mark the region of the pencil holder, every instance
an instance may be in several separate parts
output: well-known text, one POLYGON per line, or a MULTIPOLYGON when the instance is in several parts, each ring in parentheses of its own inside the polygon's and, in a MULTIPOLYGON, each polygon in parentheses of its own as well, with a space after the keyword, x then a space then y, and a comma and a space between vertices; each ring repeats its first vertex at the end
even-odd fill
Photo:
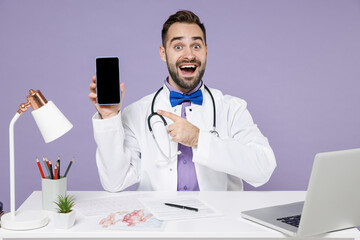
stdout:
POLYGON ((67 179, 65 176, 64 178, 56 179, 56 180, 48 178, 43 178, 42 181, 42 208, 45 210, 56 211, 57 207, 57 205, 53 202, 57 201, 59 195, 65 195, 67 190, 67 179))

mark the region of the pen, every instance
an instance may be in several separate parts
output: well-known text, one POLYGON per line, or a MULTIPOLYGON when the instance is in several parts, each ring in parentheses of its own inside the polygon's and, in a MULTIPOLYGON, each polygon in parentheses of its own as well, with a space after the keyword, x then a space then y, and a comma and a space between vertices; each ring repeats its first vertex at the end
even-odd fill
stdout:
POLYGON ((69 164, 64 175, 64 177, 66 177, 71 166, 74 160, 74 159, 73 157, 69 164))
POLYGON ((36 158, 37 164, 42 177, 43 178, 45 178, 44 174, 42 169, 38 158, 36 158))
POLYGON ((169 203, 163 203, 166 205, 172 207, 183 209, 190 210, 198 212, 198 209, 196 208, 191 207, 182 205, 175 204, 169 203))

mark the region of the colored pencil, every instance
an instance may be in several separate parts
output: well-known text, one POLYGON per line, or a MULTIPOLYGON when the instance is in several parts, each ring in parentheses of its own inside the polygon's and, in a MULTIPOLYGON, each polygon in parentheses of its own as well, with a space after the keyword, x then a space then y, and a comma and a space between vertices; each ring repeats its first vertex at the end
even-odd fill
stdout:
POLYGON ((43 178, 45 178, 44 174, 42 169, 38 158, 36 158, 37 164, 42 177, 43 178))
POLYGON ((52 165, 51 161, 49 161, 49 165, 50 175, 50 179, 54 179, 52 165))
MULTIPOLYGON (((57 170, 57 174, 56 175, 57 179, 61 179, 59 177, 59 168, 58 161, 55 166, 56 166, 57 170)), ((54 175, 54 177, 55 177, 55 176, 54 175)))
POLYGON ((56 164, 58 169, 58 173, 57 178, 60 179, 60 156, 58 156, 57 164, 56 164))
POLYGON ((58 179, 58 171, 57 166, 55 166, 54 171, 54 178, 55 180, 58 179))
POLYGON ((69 164, 64 175, 64 177, 66 177, 72 164, 74 160, 74 159, 73 157, 69 164))
POLYGON ((43 157, 43 161, 46 171, 47 169, 48 175, 49 177, 50 175, 50 171, 47 163, 45 157, 43 157))
POLYGON ((50 170, 49 160, 48 160, 46 156, 45 159, 47 163, 49 170, 50 170))

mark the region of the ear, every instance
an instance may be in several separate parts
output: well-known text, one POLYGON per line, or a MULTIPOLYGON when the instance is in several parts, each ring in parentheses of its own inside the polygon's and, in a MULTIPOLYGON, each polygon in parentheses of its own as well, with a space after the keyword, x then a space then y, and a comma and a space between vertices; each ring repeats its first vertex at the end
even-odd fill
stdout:
POLYGON ((161 59, 163 62, 166 62, 166 57, 165 48, 162 46, 160 46, 159 51, 161 59))
POLYGON ((208 55, 208 45, 206 43, 206 58, 208 55))

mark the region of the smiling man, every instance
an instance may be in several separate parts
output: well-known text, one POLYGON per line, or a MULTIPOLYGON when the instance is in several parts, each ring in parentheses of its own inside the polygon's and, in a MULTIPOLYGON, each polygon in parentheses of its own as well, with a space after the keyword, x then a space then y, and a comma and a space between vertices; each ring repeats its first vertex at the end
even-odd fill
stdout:
MULTIPOLYGON (((274 154, 267 140, 254 123, 246 107, 246 102, 240 98, 224 95, 218 90, 207 87, 203 81, 207 58, 206 30, 198 17, 192 11, 178 11, 164 23, 162 31, 162 45, 160 49, 160 57, 167 65, 169 73, 163 85, 157 92, 147 96, 121 110, 122 100, 120 105, 101 106, 96 103, 96 80, 93 76, 89 97, 98 111, 93 118, 94 135, 97 146, 96 160, 102 185, 107 191, 120 191, 138 182, 137 190, 195 191, 200 190, 243 190, 243 180, 254 186, 259 186, 267 182, 276 166, 274 154)), ((125 87, 121 83, 121 96, 124 97, 125 87)))
POLYGON ((162 60, 167 63, 169 74, 169 81, 170 85, 174 86, 181 91, 188 92, 199 84, 204 74, 205 70, 207 55, 207 46, 205 42, 205 28, 201 24, 202 28, 194 23, 175 22, 174 24, 165 24, 163 31, 163 46, 160 47, 160 55, 162 60))

